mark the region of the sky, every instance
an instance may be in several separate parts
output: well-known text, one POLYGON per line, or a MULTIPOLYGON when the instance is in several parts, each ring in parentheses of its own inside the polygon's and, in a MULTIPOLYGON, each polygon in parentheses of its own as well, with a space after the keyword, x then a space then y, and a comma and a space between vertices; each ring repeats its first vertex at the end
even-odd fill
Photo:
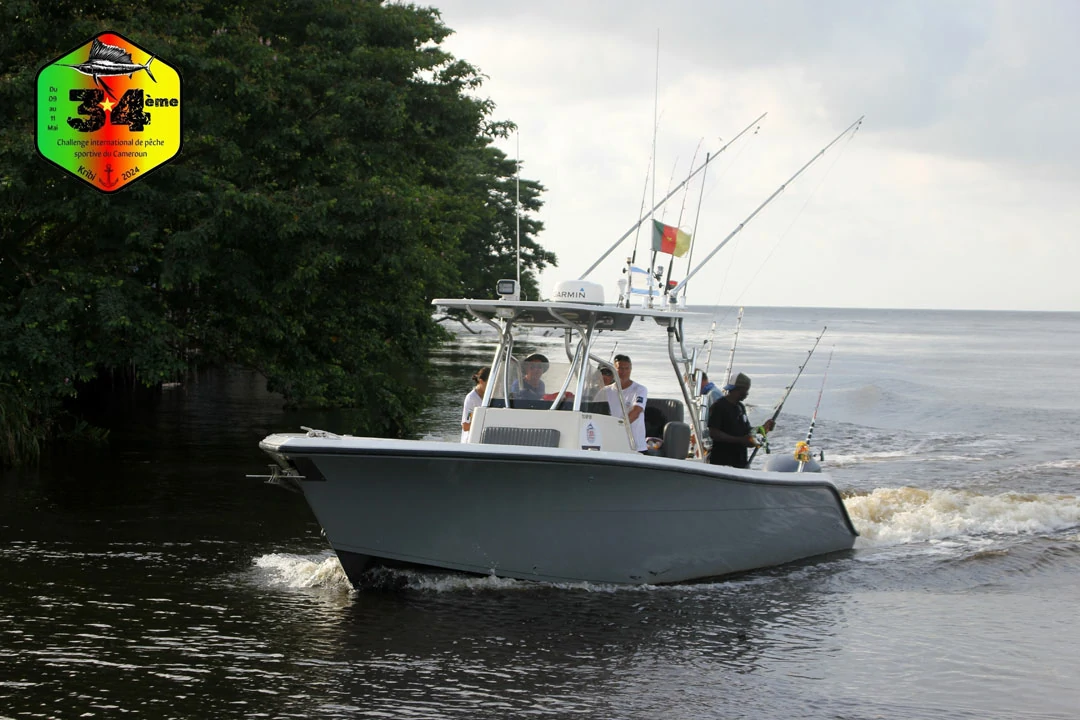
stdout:
MULTIPOLYGON (((855 0, 668 0, 548 0, 544 3, 482 0, 430 0, 453 33, 443 47, 478 68, 487 78, 478 94, 495 102, 494 119, 514 121, 518 133, 497 145, 522 161, 522 176, 545 185, 540 244, 557 254, 560 264, 541 275, 541 290, 548 295, 557 281, 578 279, 640 216, 642 199, 661 198, 696 166, 764 112, 760 127, 730 145, 686 191, 677 193, 655 217, 695 234, 694 267, 805 164, 859 117, 866 117, 856 133, 836 143, 727 243, 687 283, 689 303, 716 305, 1080 311, 1080 42, 1080 3, 1073 0, 907 0, 898 3, 855 0)), ((586 278, 603 284, 608 301, 614 301, 622 266, 635 247, 633 235, 586 278)), ((644 230, 637 241, 637 262, 648 263, 650 238, 644 230)), ((675 259, 672 278, 687 276, 687 258, 675 259)))

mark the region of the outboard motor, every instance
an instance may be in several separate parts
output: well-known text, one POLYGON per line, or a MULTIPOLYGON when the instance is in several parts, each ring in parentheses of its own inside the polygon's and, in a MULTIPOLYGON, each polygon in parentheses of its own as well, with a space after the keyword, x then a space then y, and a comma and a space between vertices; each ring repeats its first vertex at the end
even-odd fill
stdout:
MULTIPOLYGON (((794 473, 799 472, 799 460, 793 455, 776 453, 769 456, 763 467, 764 471, 777 472, 790 472, 794 473)), ((822 470, 821 465, 813 457, 805 456, 807 458, 803 462, 802 472, 807 473, 820 473, 822 470)))

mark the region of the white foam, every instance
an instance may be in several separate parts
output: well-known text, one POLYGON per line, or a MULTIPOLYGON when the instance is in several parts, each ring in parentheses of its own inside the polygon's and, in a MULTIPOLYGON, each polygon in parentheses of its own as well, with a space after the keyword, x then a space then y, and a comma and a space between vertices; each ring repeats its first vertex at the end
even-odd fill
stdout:
POLYGON ((295 588, 307 588, 320 587, 350 589, 351 585, 336 555, 307 557, 298 555, 273 553, 259 557, 254 560, 254 565, 268 571, 273 582, 280 585, 295 588))
POLYGON ((877 462, 893 460, 900 458, 910 457, 911 453, 907 451, 896 450, 855 454, 827 454, 828 464, 840 467, 854 465, 869 462, 877 462))
POLYGON ((1080 499, 1074 496, 1039 494, 1024 495, 1013 493, 987 496, 967 491, 943 490, 923 490, 907 487, 888 489, 878 489, 868 494, 846 497, 845 504, 854 524, 861 534, 858 546, 865 547, 941 540, 963 536, 990 534, 1018 535, 1057 531, 1080 525, 1080 499))
POLYGON ((493 575, 479 576, 437 571, 383 569, 379 571, 404 582, 404 587, 409 589, 442 592, 493 590, 526 590, 538 585, 534 583, 499 577, 493 575))
POLYGON ((1048 469, 1065 470, 1080 469, 1080 459, 1064 459, 1056 461, 1042 462, 1034 465, 1034 469, 1048 469))

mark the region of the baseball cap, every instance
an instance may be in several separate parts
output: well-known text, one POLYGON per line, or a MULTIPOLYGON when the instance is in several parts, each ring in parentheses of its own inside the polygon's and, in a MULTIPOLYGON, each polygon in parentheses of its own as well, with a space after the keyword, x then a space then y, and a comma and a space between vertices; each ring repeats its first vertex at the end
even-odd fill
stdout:
POLYGON ((724 386, 724 391, 731 391, 737 389, 749 389, 751 385, 751 381, 749 377, 742 373, 738 373, 732 382, 724 386))

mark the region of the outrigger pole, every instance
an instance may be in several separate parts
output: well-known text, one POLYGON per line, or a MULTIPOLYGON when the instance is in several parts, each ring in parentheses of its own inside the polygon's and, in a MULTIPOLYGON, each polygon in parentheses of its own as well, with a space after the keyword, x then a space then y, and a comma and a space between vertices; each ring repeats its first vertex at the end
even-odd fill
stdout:
MULTIPOLYGON (((710 163, 719 156, 732 144, 761 121, 769 113, 763 113, 718 151, 707 158, 702 165, 695 169, 679 184, 674 188, 647 213, 642 215, 639 220, 614 242, 612 246, 599 257, 578 279, 583 280, 598 266, 620 245, 644 223, 669 199, 686 185, 710 163)), ((685 279, 679 287, 685 284, 685 279)))
POLYGON ((821 150, 809 161, 804 165, 762 203, 741 223, 710 252, 677 286, 672 289, 671 294, 676 295, 686 284, 718 251, 747 225, 750 221, 811 165, 821 157, 835 144, 847 134, 858 127, 865 116, 861 117, 846 129, 821 150))

